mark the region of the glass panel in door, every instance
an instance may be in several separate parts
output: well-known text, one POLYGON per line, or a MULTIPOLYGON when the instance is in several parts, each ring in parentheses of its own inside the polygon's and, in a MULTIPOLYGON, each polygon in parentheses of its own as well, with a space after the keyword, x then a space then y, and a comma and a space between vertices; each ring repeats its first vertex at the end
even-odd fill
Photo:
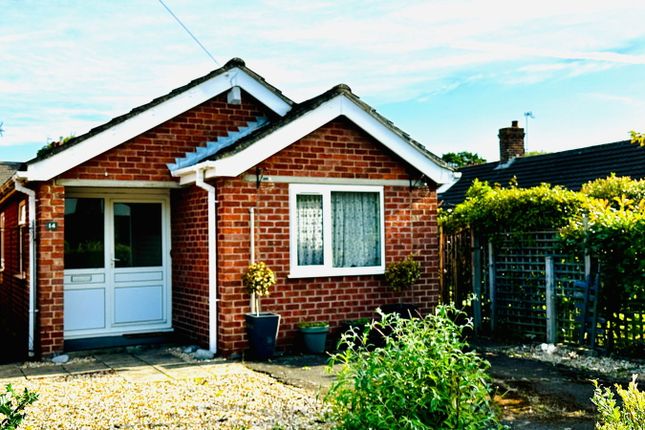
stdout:
POLYGON ((138 267, 162 266, 162 236, 161 203, 114 203, 114 240, 115 268, 138 267))
POLYGON ((104 255, 104 199, 98 198, 66 198, 64 219, 65 223, 64 236, 64 269, 78 269, 105 268, 104 255))

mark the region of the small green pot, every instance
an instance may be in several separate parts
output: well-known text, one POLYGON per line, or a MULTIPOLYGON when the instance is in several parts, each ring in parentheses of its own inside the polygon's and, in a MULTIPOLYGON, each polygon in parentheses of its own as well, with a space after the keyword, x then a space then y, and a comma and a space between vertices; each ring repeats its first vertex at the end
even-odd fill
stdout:
POLYGON ((302 334, 303 338, 303 342, 305 347, 308 352, 317 354, 321 354, 325 352, 326 341, 329 330, 329 326, 325 326, 321 327, 308 327, 299 329, 302 334))

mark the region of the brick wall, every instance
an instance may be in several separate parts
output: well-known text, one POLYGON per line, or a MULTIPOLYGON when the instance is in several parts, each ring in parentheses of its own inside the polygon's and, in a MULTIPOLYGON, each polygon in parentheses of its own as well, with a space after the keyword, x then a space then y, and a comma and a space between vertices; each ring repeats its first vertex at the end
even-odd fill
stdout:
POLYGON ((184 156, 186 152, 193 152, 195 148, 224 135, 229 131, 235 131, 260 115, 269 115, 268 111, 250 95, 243 93, 242 98, 243 102, 239 105, 229 105, 226 101, 226 92, 134 138, 129 141, 62 174, 60 178, 110 180, 169 181, 173 180, 165 163, 174 162, 175 158, 184 156))
POLYGON ((20 201, 24 201, 21 194, 17 194, 6 201, 0 208, 0 213, 4 214, 5 220, 4 231, 0 231, 3 236, 5 265, 4 271, 0 272, 0 336, 3 345, 0 349, 0 361, 24 359, 27 353, 28 327, 28 300, 29 296, 27 275, 29 270, 28 261, 28 230, 27 226, 19 227, 18 222, 18 206, 20 201), (20 250, 22 246, 23 271, 20 270, 20 250))
POLYGON ((64 325, 63 302, 64 246, 64 210, 65 192, 64 187, 56 185, 51 181, 36 186, 37 209, 36 213, 37 245, 37 287, 39 350, 42 355, 48 355, 63 350, 63 331, 64 325), (57 229, 53 231, 47 230, 46 225, 49 221, 57 222, 57 229))
MULTIPOLYGON (((247 348, 243 314, 249 310, 249 299, 241 284, 241 276, 248 264, 250 255, 249 208, 256 207, 256 259, 265 261, 277 274, 278 282, 270 297, 262 299, 262 309, 283 315, 278 343, 280 347, 290 346, 295 337, 297 323, 303 320, 327 320, 335 330, 342 320, 370 316, 379 305, 398 302, 400 297, 388 290, 382 276, 352 276, 294 279, 286 279, 289 272, 289 218, 288 183, 262 183, 258 190, 255 183, 242 180, 243 175, 237 178, 218 180, 218 287, 220 295, 219 316, 219 346, 222 353, 238 352, 247 348)), ((405 163, 345 119, 337 119, 260 164, 264 175, 311 176, 380 179, 408 179, 405 163)), ((436 189, 385 186, 384 190, 385 210, 386 263, 400 260, 412 252, 419 254, 423 264, 423 277, 414 288, 400 294, 402 302, 418 304, 425 313, 438 302, 438 240, 436 218, 436 189)), ((255 174, 255 168, 246 173, 255 174)))
MULTIPOLYGON (((166 164, 208 142, 231 131, 235 131, 260 115, 269 116, 273 114, 250 95, 243 92, 241 105, 228 105, 225 94, 220 95, 60 175, 64 179, 120 180, 153 181, 177 181, 171 177, 166 164)), ((203 344, 208 340, 208 289, 207 246, 206 239, 207 225, 205 205, 206 195, 202 190, 194 187, 173 192, 171 210, 173 237, 173 302, 174 324, 179 333, 203 344)), ((39 248, 38 265, 39 336, 40 350, 43 355, 63 351, 64 192, 63 187, 53 185, 53 181, 37 187, 39 248), (48 221, 58 221, 58 231, 52 232, 45 231, 44 224, 48 221)))
POLYGON ((192 342, 196 342, 203 346, 208 345, 209 336, 208 329, 209 325, 208 244, 208 219, 207 196, 206 191, 194 186, 185 189, 175 190, 171 193, 172 221, 172 255, 173 267, 172 271, 173 287, 173 326, 177 334, 181 335, 192 342))

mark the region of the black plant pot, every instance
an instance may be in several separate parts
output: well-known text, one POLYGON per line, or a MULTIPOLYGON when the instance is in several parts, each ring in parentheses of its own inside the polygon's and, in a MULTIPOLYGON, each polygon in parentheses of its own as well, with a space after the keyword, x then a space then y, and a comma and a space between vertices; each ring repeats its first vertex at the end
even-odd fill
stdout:
POLYGON ((276 340, 279 328, 280 319, 280 315, 267 312, 260 312, 259 315, 252 313, 245 314, 247 326, 247 331, 250 348, 250 355, 253 359, 260 360, 265 360, 272 357, 275 350, 276 340))

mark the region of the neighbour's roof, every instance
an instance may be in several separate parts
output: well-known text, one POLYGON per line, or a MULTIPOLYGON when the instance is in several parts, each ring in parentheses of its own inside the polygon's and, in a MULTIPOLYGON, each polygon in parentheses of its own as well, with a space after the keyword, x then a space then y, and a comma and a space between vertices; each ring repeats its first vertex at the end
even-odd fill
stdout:
POLYGON ((0 161, 0 185, 4 184, 4 183, 10 179, 13 175, 20 167, 23 163, 17 162, 0 161))
POLYGON ((553 153, 527 157, 519 157, 506 164, 507 167, 501 168, 499 162, 495 162, 465 167, 458 170, 462 173, 460 180, 439 196, 445 207, 451 207, 465 200, 465 193, 476 178, 482 181, 487 181, 491 184, 496 183, 506 186, 514 176, 517 180, 518 186, 524 188, 535 186, 545 183, 562 186, 575 191, 579 190, 583 184, 591 180, 606 177, 614 173, 618 176, 629 176, 635 179, 645 178, 645 147, 641 147, 628 141, 616 142, 553 153))

